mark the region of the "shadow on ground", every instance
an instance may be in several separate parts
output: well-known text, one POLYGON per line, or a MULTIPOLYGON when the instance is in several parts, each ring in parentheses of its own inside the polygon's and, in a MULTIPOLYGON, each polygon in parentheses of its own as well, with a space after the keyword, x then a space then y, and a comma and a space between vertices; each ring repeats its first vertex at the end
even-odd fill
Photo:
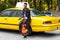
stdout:
POLYGON ((35 36, 46 37, 52 37, 58 35, 58 34, 51 33, 39 32, 33 32, 31 36, 34 37, 34 36, 37 37, 35 36))
POLYGON ((0 31, 8 33, 19 34, 20 34, 19 31, 15 30, 11 30, 5 29, 0 29, 0 31))

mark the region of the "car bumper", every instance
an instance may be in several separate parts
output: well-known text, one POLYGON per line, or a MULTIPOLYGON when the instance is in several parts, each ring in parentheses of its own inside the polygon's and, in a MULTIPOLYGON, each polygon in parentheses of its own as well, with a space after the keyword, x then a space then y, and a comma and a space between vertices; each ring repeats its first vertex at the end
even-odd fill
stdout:
POLYGON ((58 30, 60 29, 60 23, 56 23, 58 24, 47 24, 49 25, 45 24, 41 25, 32 26, 32 30, 35 32, 49 32, 53 31, 58 30))

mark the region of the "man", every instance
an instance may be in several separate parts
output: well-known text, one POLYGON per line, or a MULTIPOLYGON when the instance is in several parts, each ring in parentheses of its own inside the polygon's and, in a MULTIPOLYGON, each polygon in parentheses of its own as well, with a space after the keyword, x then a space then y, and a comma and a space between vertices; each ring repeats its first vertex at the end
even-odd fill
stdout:
POLYGON ((23 12, 21 17, 23 17, 26 22, 27 19, 27 21, 31 19, 30 16, 30 11, 27 7, 27 3, 24 3, 24 5, 23 12))
MULTIPOLYGON (((29 29, 30 25, 30 21, 31 19, 30 15, 30 11, 27 7, 27 3, 24 3, 23 14, 22 12, 21 19, 23 16, 23 24, 26 24, 26 28, 29 29)), ((27 29, 26 31, 28 31, 27 29)), ((26 37, 25 35, 24 37, 26 37)))

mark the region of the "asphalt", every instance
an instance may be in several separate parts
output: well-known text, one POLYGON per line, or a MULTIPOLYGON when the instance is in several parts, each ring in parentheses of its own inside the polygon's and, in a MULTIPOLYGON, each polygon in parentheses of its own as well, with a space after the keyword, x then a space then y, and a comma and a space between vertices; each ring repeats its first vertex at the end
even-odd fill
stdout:
POLYGON ((0 40, 60 40, 60 30, 58 30, 51 32, 47 33, 41 32, 43 33, 38 32, 40 33, 33 32, 31 36, 27 36, 27 38, 23 38, 23 37, 19 32, 19 31, 6 30, 0 30, 0 40))

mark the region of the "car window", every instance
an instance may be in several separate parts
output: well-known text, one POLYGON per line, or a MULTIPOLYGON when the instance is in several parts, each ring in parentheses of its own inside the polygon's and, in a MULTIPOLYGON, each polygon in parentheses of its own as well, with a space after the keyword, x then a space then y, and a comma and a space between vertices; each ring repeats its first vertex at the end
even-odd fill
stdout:
POLYGON ((20 17, 22 13, 22 11, 20 10, 14 10, 11 14, 10 16, 13 17, 20 17))
POLYGON ((46 17, 47 16, 51 16, 52 14, 49 12, 45 12, 46 17))
POLYGON ((13 11, 9 10, 4 10, 6 11, 2 11, 0 14, 0 16, 5 17, 10 16, 11 12, 13 11))
POLYGON ((22 9, 21 11, 17 11, 16 17, 17 16, 18 17, 22 15, 22 9))
POLYGON ((31 10, 30 12, 32 16, 45 16, 45 14, 40 12, 41 11, 35 10, 31 10))

